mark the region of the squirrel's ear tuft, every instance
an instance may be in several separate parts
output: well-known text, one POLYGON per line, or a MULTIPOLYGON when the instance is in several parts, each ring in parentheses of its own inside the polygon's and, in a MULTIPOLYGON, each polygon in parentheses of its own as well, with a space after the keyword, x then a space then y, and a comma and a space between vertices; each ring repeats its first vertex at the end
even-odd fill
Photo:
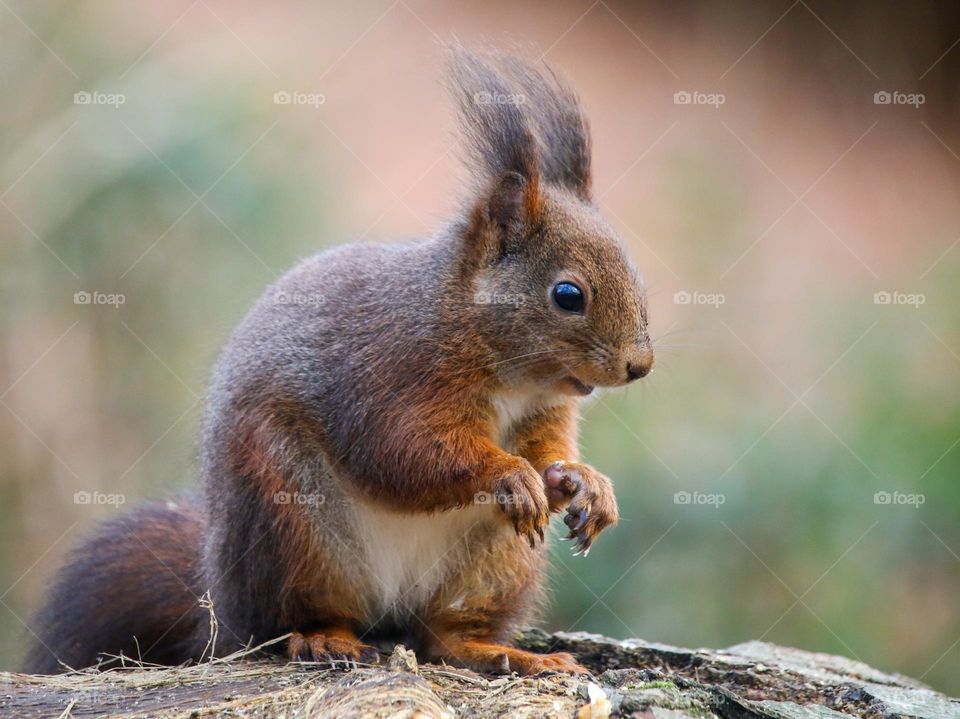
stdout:
POLYGON ((538 67, 520 58, 496 52, 473 53, 458 45, 448 45, 448 88, 457 105, 461 129, 466 143, 468 169, 473 178, 479 180, 481 187, 495 181, 507 172, 515 172, 538 186, 540 181, 567 188, 587 202, 591 199, 591 145, 588 125, 576 94, 563 79, 546 66, 538 67))
POLYGON ((523 109, 527 114, 542 145, 540 169, 545 182, 567 187, 587 202, 591 200, 591 144, 589 127, 576 94, 566 81, 549 67, 537 68, 518 58, 507 56, 502 61, 505 71, 523 98, 523 109))
POLYGON ((509 173, 515 173, 529 182, 536 183, 540 171, 538 145, 533 129, 521 108, 522 99, 517 88, 497 65, 497 56, 484 56, 470 52, 459 46, 448 46, 449 71, 447 77, 448 89, 456 103, 461 131, 465 141, 466 161, 472 178, 478 181, 478 188, 486 188, 509 173))

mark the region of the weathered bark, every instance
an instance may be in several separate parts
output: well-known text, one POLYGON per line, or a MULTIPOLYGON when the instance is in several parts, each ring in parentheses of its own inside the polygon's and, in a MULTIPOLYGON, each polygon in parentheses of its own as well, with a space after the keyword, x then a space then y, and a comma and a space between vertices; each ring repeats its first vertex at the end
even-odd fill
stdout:
POLYGON ((642 717, 656 719, 817 719, 910 717, 921 719, 960 719, 960 700, 948 698, 913 680, 897 675, 887 674, 848 659, 753 642, 718 651, 685 649, 635 640, 619 641, 582 633, 551 635, 533 630, 522 635, 519 643, 531 649, 572 651, 592 671, 594 676, 484 677, 462 669, 417 664, 411 653, 399 648, 380 666, 342 669, 250 658, 177 669, 132 668, 102 673, 90 672, 47 677, 0 673, 0 717, 235 717, 338 719, 345 717, 572 717, 600 719, 607 716, 642 717))

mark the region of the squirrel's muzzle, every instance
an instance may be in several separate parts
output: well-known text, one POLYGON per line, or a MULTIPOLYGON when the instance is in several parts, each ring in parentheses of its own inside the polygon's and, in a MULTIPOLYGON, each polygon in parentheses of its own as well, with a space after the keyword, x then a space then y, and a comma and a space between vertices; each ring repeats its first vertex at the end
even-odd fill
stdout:
POLYGON ((628 383, 646 376, 652 371, 655 365, 655 358, 653 350, 649 345, 646 344, 635 350, 627 360, 625 369, 626 375, 626 381, 628 383))

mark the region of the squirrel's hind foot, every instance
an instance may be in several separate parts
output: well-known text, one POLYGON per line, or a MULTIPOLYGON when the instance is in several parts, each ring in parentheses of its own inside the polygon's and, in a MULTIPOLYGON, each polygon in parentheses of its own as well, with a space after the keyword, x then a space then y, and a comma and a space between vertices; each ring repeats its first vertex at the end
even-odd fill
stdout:
POLYGON ((571 654, 563 653, 539 654, 496 643, 472 640, 466 640, 458 642, 445 642, 446 646, 442 658, 454 661, 480 673, 506 674, 514 672, 522 676, 534 675, 547 672, 574 674, 589 674, 588 670, 579 664, 571 654))
POLYGON ((307 633, 293 632, 288 643, 288 657, 294 661, 344 663, 348 666, 354 666, 358 664, 379 664, 379 652, 375 647, 362 643, 351 630, 339 628, 330 628, 307 633))

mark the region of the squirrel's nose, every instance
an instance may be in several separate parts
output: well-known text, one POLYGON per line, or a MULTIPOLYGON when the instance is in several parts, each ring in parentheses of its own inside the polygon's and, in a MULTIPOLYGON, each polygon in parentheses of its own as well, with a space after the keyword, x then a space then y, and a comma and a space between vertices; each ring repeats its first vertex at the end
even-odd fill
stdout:
POLYGON ((637 356, 628 361, 626 367, 627 382, 631 382, 646 376, 652 371, 655 363, 653 351, 648 346, 639 352, 637 356))

